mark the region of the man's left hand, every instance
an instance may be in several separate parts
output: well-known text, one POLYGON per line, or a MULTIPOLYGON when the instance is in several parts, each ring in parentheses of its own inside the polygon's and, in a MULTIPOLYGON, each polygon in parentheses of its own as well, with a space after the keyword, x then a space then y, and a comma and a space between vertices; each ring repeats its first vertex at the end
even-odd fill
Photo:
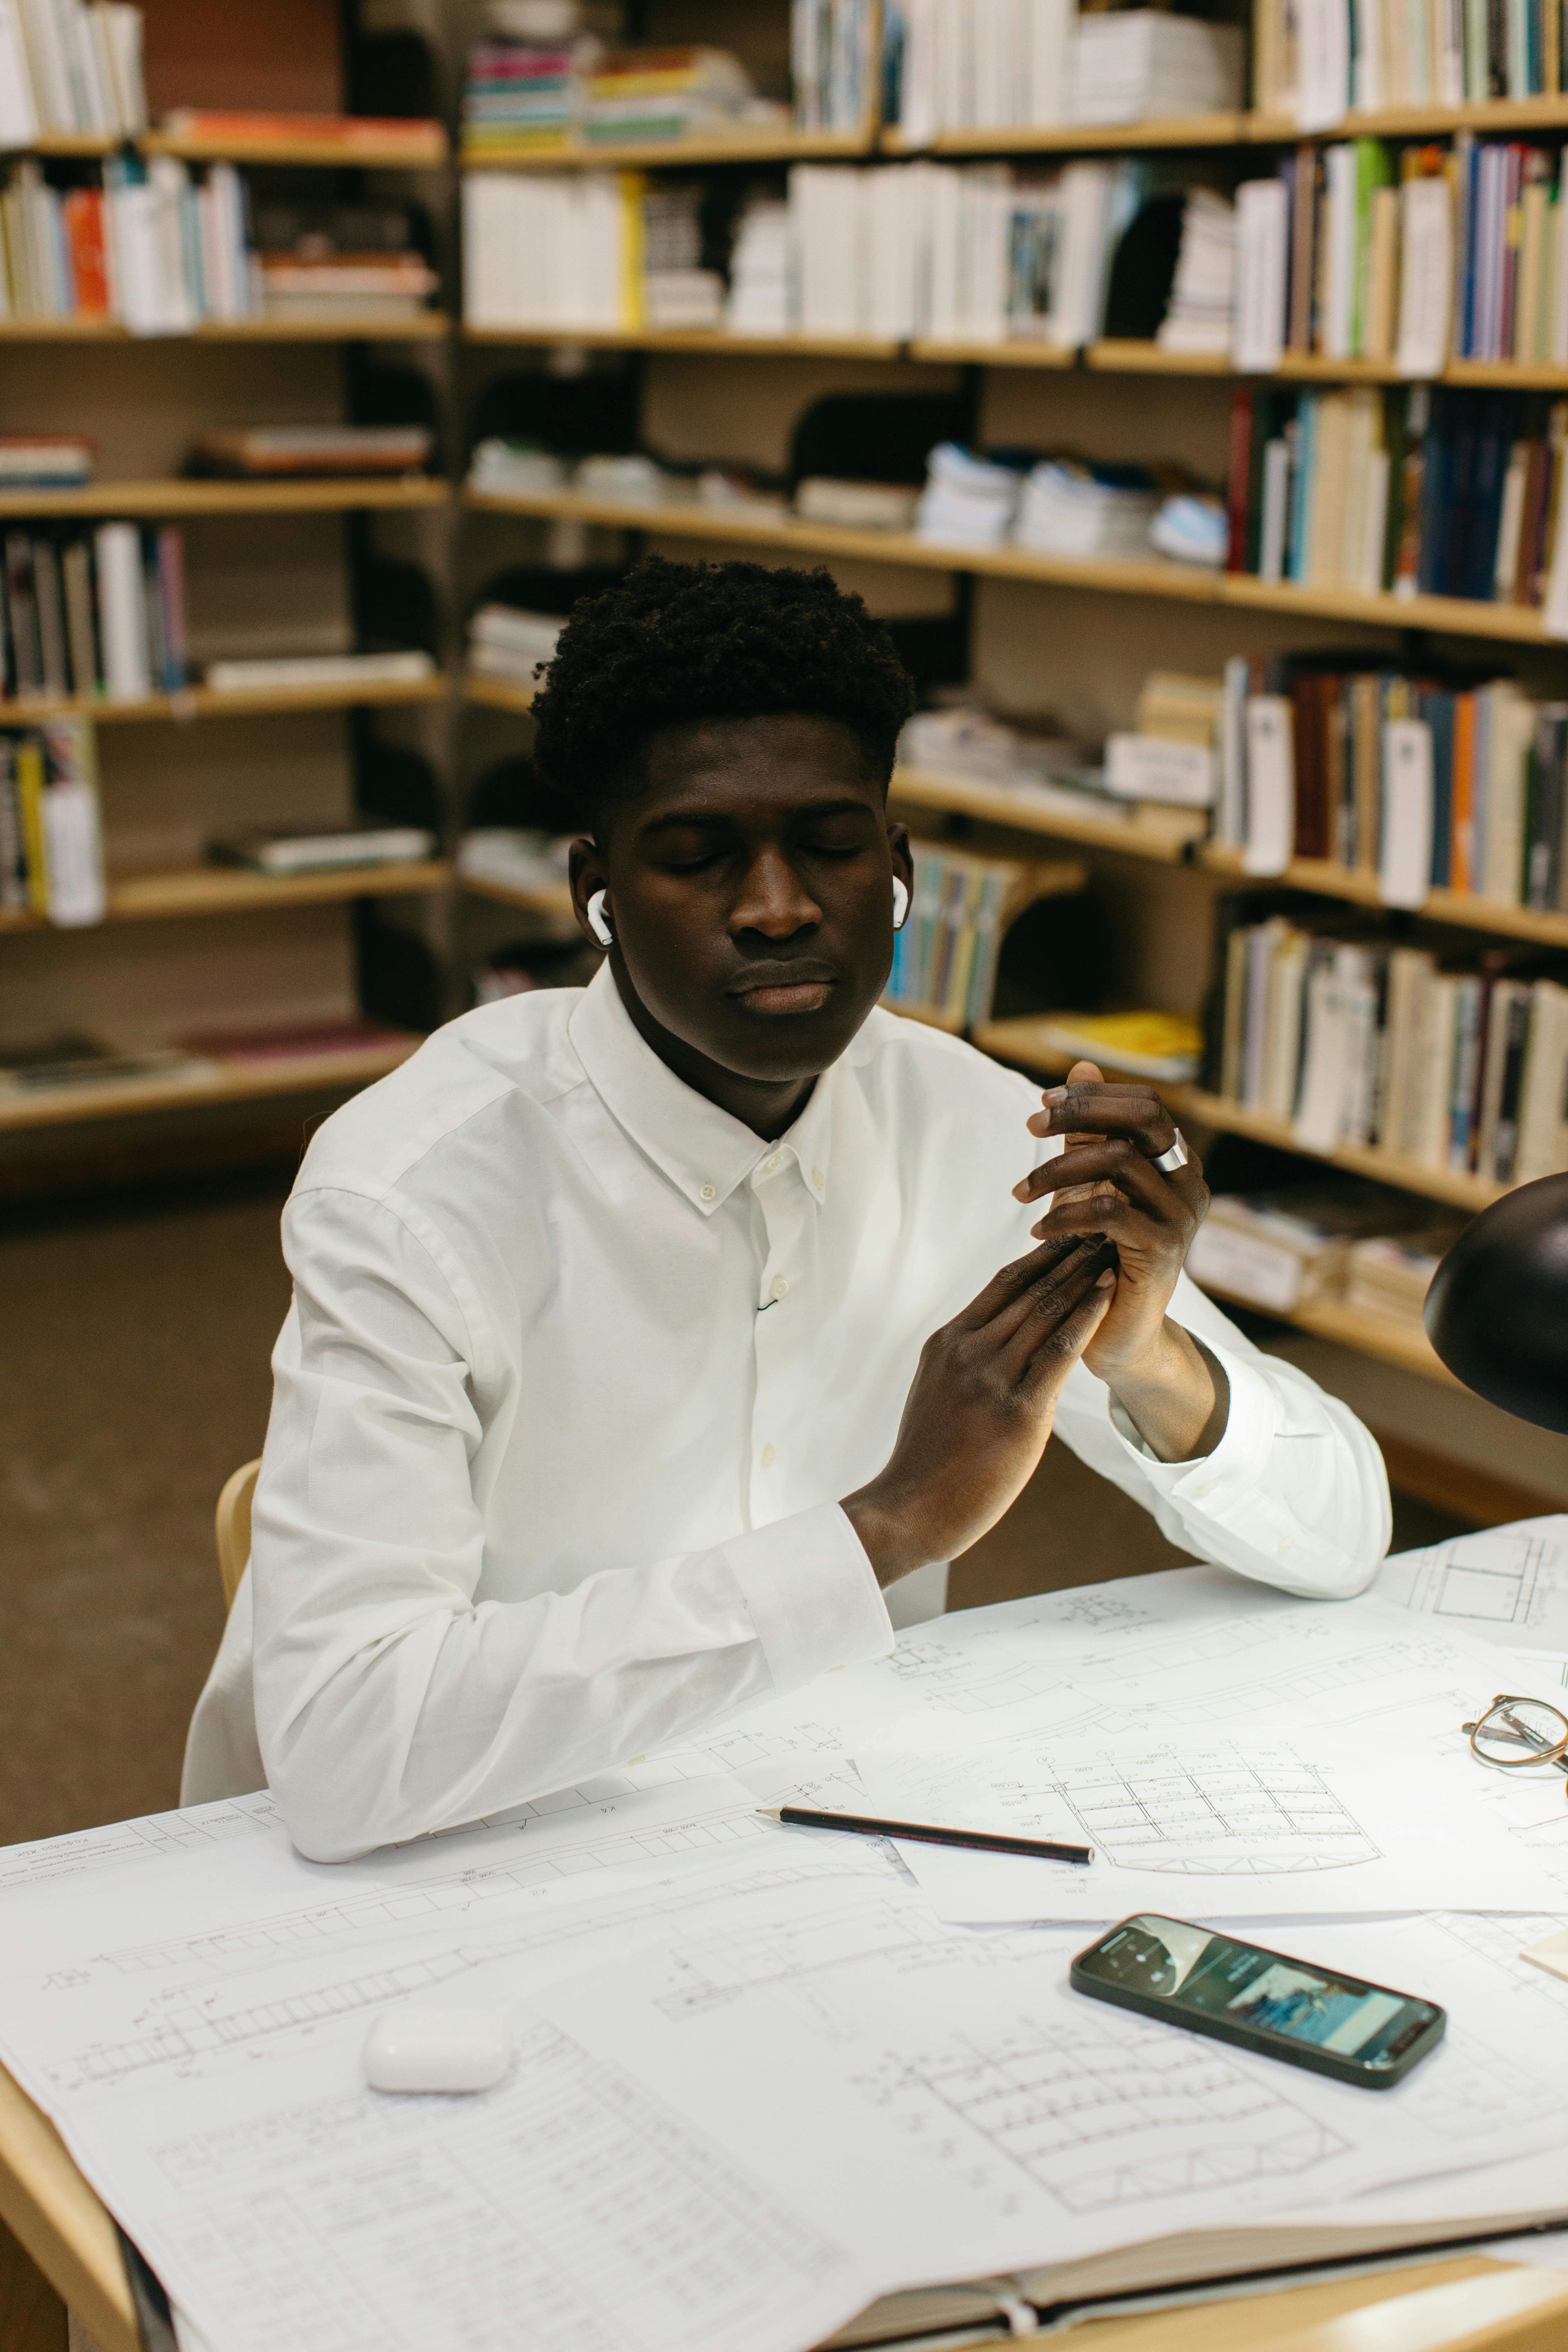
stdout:
POLYGON ((1047 1213, 1033 1230, 1036 1236, 1103 1233, 1116 1243, 1120 1265, 1111 1305, 1084 1354, 1083 1362, 1119 1396, 1155 1452, 1169 1461, 1211 1450, 1225 1427, 1229 1394, 1216 1361, 1166 1315, 1189 1245, 1207 1209, 1209 1195, 1200 1162, 1188 1145, 1187 1163, 1166 1173, 1152 1165, 1176 1139, 1176 1127, 1159 1096, 1147 1085, 1108 1086, 1097 1066, 1081 1060, 1070 1069, 1066 1085, 1047 1091, 1026 1127, 1037 1137, 1062 1136, 1065 1148, 1015 1186, 1015 1196, 1025 1203, 1050 1197, 1047 1213))

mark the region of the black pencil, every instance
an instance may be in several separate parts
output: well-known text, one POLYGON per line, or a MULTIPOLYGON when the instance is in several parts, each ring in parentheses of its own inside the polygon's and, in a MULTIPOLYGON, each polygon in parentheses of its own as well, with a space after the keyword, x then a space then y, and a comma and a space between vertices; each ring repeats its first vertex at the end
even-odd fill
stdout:
POLYGON ((1093 1848, 1062 1843, 892 1821, 787 1804, 758 1809, 782 1823, 876 1835, 1052 1860, 1078 1865, 1089 1865, 1093 1860, 1093 1848))

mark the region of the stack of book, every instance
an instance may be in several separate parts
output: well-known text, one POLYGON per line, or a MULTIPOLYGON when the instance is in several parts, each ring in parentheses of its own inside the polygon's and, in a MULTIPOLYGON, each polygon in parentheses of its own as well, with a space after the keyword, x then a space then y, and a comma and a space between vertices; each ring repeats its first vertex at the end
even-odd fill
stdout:
POLYGON ((732 242, 724 324, 730 333, 775 337, 791 332, 794 311, 792 215, 789 203, 769 188, 749 193, 740 207, 732 242))
POLYGON ((679 139, 710 131, 742 115, 752 99, 752 81, 741 61, 730 52, 700 46, 616 50, 595 60, 584 76, 582 136, 589 145, 679 139))
POLYGON ((0 318, 118 320, 136 333, 187 333, 205 319, 235 320, 253 314, 261 302, 254 258, 248 248, 247 200, 243 182, 227 164, 212 164, 199 183, 174 159, 158 156, 146 163, 127 152, 104 163, 100 185, 79 184, 62 194, 45 180, 40 164, 28 159, 15 165, 0 203, 0 318))
POLYGON ((989 1015, 1004 932, 1011 913, 1016 909, 1027 869, 1013 862, 980 857, 921 842, 916 847, 914 888, 908 920, 895 937, 893 962, 883 1002, 955 1033, 970 1028, 989 1015))
POLYGON ((1157 116, 1178 116, 1236 110, 1244 103, 1244 42, 1240 27, 1150 8, 1082 13, 1073 34, 1071 109, 1076 122, 1119 125, 1157 116))
POLYGON ((1171 293, 1155 337, 1160 347, 1176 353, 1223 354, 1232 348, 1237 225, 1232 202, 1215 192, 1200 188, 1188 191, 1184 207, 1181 239, 1171 293))
POLYGON ((162 128, 166 136, 209 149, 231 147, 242 158, 250 148, 286 145, 313 150, 320 161, 353 164, 369 153, 390 162, 394 151, 399 166, 439 163, 446 158, 446 134, 439 121, 414 117, 380 117, 184 107, 164 115, 162 128))
POLYGON ((1555 0, 1510 0, 1507 7, 1460 6, 1433 11, 1421 0, 1368 0, 1352 7, 1347 0, 1262 0, 1255 18, 1254 105, 1265 113, 1292 116, 1307 129, 1328 127, 1352 108, 1362 111, 1401 106, 1456 106, 1462 103, 1554 94, 1563 88, 1563 29, 1555 0))
POLYGON ((1417 387, 1386 391, 1367 387, 1328 393, 1239 388, 1233 415, 1229 485, 1231 570, 1363 593, 1428 593, 1548 609, 1548 628, 1556 634, 1549 560, 1560 499, 1568 405, 1540 397, 1417 387))
POLYGON ((468 55, 461 106, 461 143, 464 159, 473 161, 517 152, 547 152, 564 148, 582 114, 584 69, 597 55, 595 44, 569 37, 545 41, 496 34, 479 43, 468 55))
POLYGON ((352 652, 219 659, 207 664, 204 682, 213 693, 251 693, 259 691, 363 690, 378 687, 424 684, 437 675, 437 664, 428 653, 418 648, 379 652, 352 652))
POLYGON ((1498 905, 1549 911, 1568 909, 1565 812, 1568 796, 1568 704, 1534 702, 1510 678, 1478 683, 1415 677, 1359 663, 1354 656, 1265 665, 1237 657, 1227 666, 1217 838, 1237 844, 1276 841, 1286 856, 1327 858, 1376 878, 1384 903, 1417 907, 1430 888, 1452 889, 1498 905))
POLYGON ((958 0, 893 0, 884 17, 884 75, 892 116, 907 145, 925 145, 942 131, 1052 125, 1067 121, 1106 123, 1237 108, 1242 103, 1242 42, 1237 27, 1147 9, 1079 16, 1070 0, 1001 0, 972 9, 958 0))
POLYGON ((80 488, 91 482, 96 461, 96 443, 80 435, 26 434, 0 436, 0 491, 10 493, 31 489, 80 488))
POLYGON ((136 699, 184 688, 186 677, 184 541, 178 528, 142 529, 129 522, 109 522, 91 531, 37 532, 10 529, 5 536, 5 595, 0 670, 5 698, 100 695, 111 699, 136 699))
POLYGON ((33 914, 61 927, 87 926, 103 919, 106 905, 96 749, 89 721, 62 717, 24 732, 0 730, 0 914, 33 914))
POLYGON ((380 319, 414 316, 426 308, 440 284, 437 273, 418 252, 264 253, 258 257, 263 310, 269 315, 298 318, 346 316, 380 319))
POLYGON ((1208 1039, 1206 1076, 1224 1098, 1291 1124, 1297 1141, 1309 1150, 1328 1151, 1344 1143, 1382 1148, 1428 1168, 1508 1185, 1568 1168, 1568 987, 1535 955, 1490 951, 1468 963, 1447 963, 1427 948, 1400 945, 1315 913, 1236 923, 1224 942, 1222 1001, 1208 1039))
POLYGON ((1155 830, 1174 847, 1206 832, 1206 817, 1190 808, 1136 803, 1110 792, 1104 769, 1088 750, 1064 734, 1058 722, 1003 719, 983 706, 966 702, 916 714, 905 726, 899 747, 900 768, 948 783, 963 779, 1017 795, 1021 803, 1040 814, 1055 814, 1068 821, 1091 816, 1100 824, 1123 823, 1155 830))
POLYGON ((1451 357, 1562 363, 1568 359, 1568 248, 1561 236, 1562 155, 1521 142, 1480 142, 1461 131, 1449 148, 1411 145, 1397 154, 1377 139, 1303 147, 1282 159, 1274 178, 1247 183, 1238 193, 1240 237, 1234 349, 1238 367, 1268 371, 1284 351, 1394 362, 1406 376, 1435 376, 1451 357))
POLYGON ((379 865, 414 864, 434 856, 437 837, 424 827, 390 824, 367 815, 357 819, 319 824, 247 827, 209 840, 206 848, 207 862, 280 878, 379 865))
POLYGON ((1342 1303, 1394 1324, 1407 1333, 1418 1331, 1426 1288, 1437 1262, 1463 1228, 1463 1220, 1365 1180, 1328 1177, 1265 1192, 1215 1195, 1188 1254, 1187 1269, 1201 1286, 1278 1314, 1289 1315, 1299 1308, 1342 1303))
POLYGON ((461 840, 456 862, 458 877, 476 882, 488 883, 523 894, 540 894, 558 900, 567 882, 569 852, 575 835, 554 836, 536 829, 483 826, 470 829, 461 840))
POLYGON ((467 666, 474 671, 531 688, 538 667, 552 661, 563 624, 561 617, 522 610, 505 604, 486 601, 478 606, 468 620, 467 666))
POLYGON ((1086 1059, 1111 1075, 1143 1077, 1157 1085, 1182 1085, 1198 1076, 1204 1040, 1201 1024, 1194 1017, 1152 1009, 1092 1013, 1059 1013, 1030 1017, 1026 1043, 1021 1025, 1013 1029, 1014 1045, 1021 1059, 1037 1055, 1070 1065, 1086 1059))
POLYGON ((110 140, 132 136, 147 128, 147 103, 142 70, 142 10, 112 0, 0 0, 0 147, 29 147, 43 134, 67 134, 110 140))
POLYGON ((653 329, 710 328, 721 324, 726 291, 723 277, 706 264, 702 217, 704 192, 703 184, 658 182, 646 189, 641 203, 643 247, 642 301, 645 322, 653 329))
MULTIPOLYGON (((204 433, 194 446, 187 469, 191 474, 257 480, 342 476, 400 476, 423 469, 429 460, 434 436, 427 427, 396 425, 309 425, 246 427, 204 433)), ((0 449, 0 478, 5 467, 0 449)))
POLYGON ((791 59, 795 120, 799 130, 851 133, 863 131, 871 118, 876 99, 878 10, 876 0, 790 0, 791 59))

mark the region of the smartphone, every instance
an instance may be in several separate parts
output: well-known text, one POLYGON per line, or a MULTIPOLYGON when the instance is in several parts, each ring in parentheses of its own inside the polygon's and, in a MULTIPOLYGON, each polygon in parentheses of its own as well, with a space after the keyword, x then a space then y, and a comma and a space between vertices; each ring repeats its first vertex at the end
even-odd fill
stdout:
POLYGON ((1430 2001, 1341 1974, 1161 1915, 1126 1917, 1071 1960, 1070 1982, 1081 1993, 1367 2088, 1387 2088, 1396 2083, 1442 2040, 1447 2021, 1444 2010, 1430 2001))

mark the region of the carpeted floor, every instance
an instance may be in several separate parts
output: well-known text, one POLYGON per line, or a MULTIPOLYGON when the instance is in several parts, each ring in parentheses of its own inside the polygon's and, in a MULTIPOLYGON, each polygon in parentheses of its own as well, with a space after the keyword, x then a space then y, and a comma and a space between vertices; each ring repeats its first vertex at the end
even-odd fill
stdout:
MULTIPOLYGON (((0 1232, 0 1843, 163 1809, 175 1802, 185 1724, 220 1634, 222 1615, 211 1528, 216 1496, 229 1471, 260 1449, 268 1405, 268 1355, 289 1297, 277 1236, 281 1188, 118 1204, 75 1222, 24 1223, 0 1232)), ((1035 1481, 1003 1523, 954 1568, 951 1601, 959 1607, 1178 1562, 1150 1518, 1053 1441, 1035 1481)), ((1449 1526, 1405 1513, 1395 1541, 1428 1541, 1449 1526)))

